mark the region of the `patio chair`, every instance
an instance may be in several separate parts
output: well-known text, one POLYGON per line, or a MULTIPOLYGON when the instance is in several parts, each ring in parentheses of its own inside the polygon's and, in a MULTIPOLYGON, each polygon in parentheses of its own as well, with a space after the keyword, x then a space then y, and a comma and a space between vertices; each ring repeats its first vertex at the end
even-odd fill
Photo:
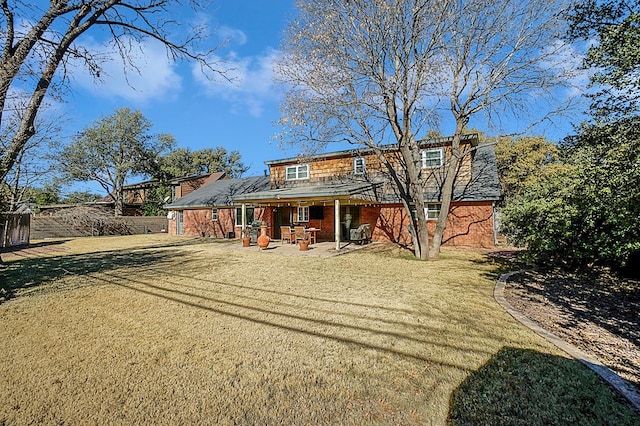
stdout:
POLYGON ((298 241, 303 240, 307 240, 306 233, 304 226, 295 226, 294 228, 295 242, 298 243, 298 241))
POLYGON ((295 241, 295 235, 292 229, 288 226, 281 226, 281 244, 283 244, 285 240, 289 242, 287 243, 293 244, 295 241))

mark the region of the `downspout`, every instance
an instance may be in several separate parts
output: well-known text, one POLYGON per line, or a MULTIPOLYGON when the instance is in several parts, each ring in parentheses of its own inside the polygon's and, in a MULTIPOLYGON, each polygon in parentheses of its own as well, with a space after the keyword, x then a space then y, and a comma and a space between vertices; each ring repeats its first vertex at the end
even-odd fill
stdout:
POLYGON ((336 250, 339 251, 340 249, 340 202, 338 199, 334 200, 334 231, 336 246, 336 250))
POLYGON ((496 205, 495 200, 493 203, 492 201, 493 221, 493 230, 494 246, 498 246, 498 233, 496 215, 496 205))
POLYGON ((241 208, 242 219, 241 224, 241 238, 244 237, 245 237, 246 221, 246 203, 242 203, 241 208))

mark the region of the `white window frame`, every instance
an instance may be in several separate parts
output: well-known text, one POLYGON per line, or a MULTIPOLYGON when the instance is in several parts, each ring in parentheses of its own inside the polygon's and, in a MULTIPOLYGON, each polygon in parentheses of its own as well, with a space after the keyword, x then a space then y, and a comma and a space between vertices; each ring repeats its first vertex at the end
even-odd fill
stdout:
POLYGON ((364 175, 365 173, 366 167, 365 158, 363 157, 358 157, 353 159, 353 171, 354 175, 364 175))
POLYGON ((425 149, 421 151, 421 164, 423 169, 429 168, 433 168, 442 167, 444 164, 444 148, 432 148, 430 149, 425 149), (438 158, 428 158, 428 153, 438 153, 438 158), (438 162, 438 164, 428 164, 428 161, 434 161, 434 160, 438 162))
POLYGON ((298 206, 297 209, 297 218, 296 222, 309 222, 309 206, 298 206))
MULTIPOLYGON (((248 218, 251 217, 252 219, 251 221, 247 220, 246 224, 247 226, 251 226, 253 221, 255 220, 255 211, 253 207, 247 207, 246 209, 246 213, 248 218)), ((239 206, 236 210, 235 226, 242 226, 242 210, 239 206)))
POLYGON ((433 220, 437 220, 440 213, 441 208, 441 204, 437 203, 427 203, 425 209, 425 217, 427 221, 433 220))
POLYGON ((218 208, 212 208, 211 211, 211 220, 214 221, 218 221, 219 216, 219 212, 218 208))
POLYGON ((286 166, 285 171, 285 180, 289 181, 294 180, 304 180, 309 179, 310 171, 309 164, 300 164, 298 165, 286 166))

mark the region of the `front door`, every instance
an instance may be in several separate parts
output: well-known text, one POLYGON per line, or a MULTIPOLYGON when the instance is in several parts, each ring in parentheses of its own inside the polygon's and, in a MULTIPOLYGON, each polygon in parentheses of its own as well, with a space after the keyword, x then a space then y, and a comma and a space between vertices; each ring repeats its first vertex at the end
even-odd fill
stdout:
POLYGON ((291 226, 292 222, 292 207, 276 207, 274 214, 274 239, 280 239, 281 235, 280 226, 291 226))

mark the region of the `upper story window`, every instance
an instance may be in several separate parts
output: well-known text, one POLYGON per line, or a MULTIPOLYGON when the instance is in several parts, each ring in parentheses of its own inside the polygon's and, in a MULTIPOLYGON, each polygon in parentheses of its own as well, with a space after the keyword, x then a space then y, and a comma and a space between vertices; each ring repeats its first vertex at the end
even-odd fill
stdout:
POLYGON ((285 176, 286 180, 298 180, 309 179, 309 164, 304 164, 302 165, 295 165, 286 167, 286 174, 285 176))
POLYGON ((432 149, 426 149, 421 151, 421 158, 422 168, 430 168, 439 167, 444 165, 444 152, 443 148, 436 148, 432 149))
POLYGON ((359 158, 354 158, 353 164, 354 168, 354 174, 357 175, 363 175, 365 172, 365 161, 364 157, 357 157, 359 158))
POLYGON ((218 209, 216 208, 212 208, 211 211, 211 217, 212 221, 217 221, 218 219, 218 209))

